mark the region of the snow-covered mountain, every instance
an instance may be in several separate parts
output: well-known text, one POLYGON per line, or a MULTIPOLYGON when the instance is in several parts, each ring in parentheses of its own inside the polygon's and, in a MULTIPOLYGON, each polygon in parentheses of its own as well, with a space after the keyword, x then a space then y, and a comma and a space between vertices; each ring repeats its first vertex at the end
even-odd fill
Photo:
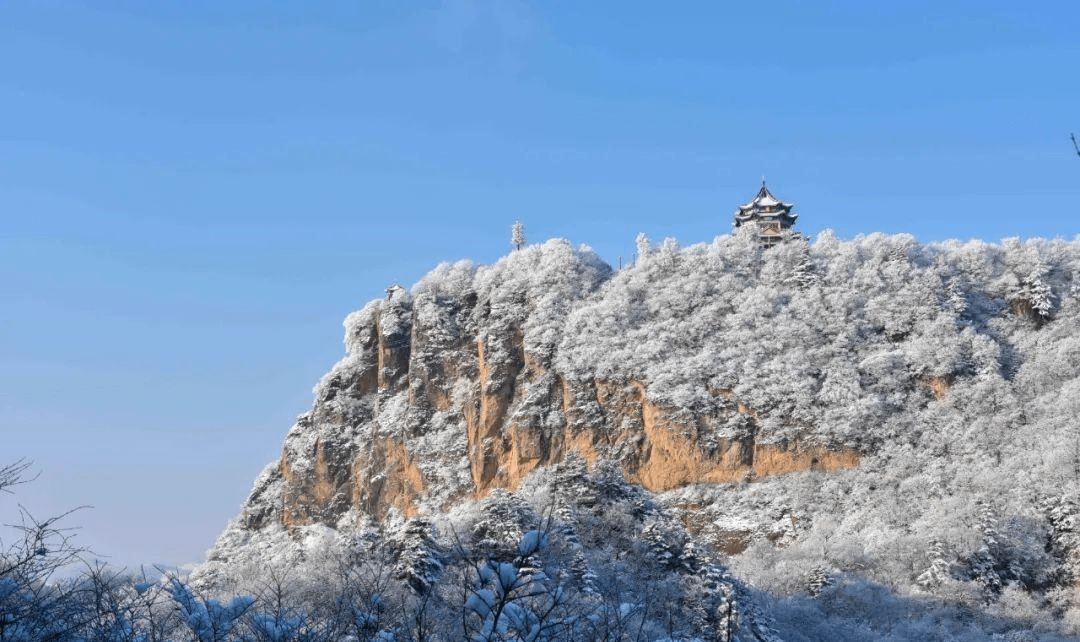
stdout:
POLYGON ((461 590, 477 630, 519 578, 583 603, 605 604, 615 589, 614 614, 639 627, 637 639, 868 639, 1026 639, 1080 630, 1080 241, 1015 240, 921 245, 909 236, 874 235, 843 242, 827 232, 812 243, 796 236, 765 250, 749 230, 690 247, 643 244, 636 264, 616 272, 588 249, 557 240, 516 250, 493 265, 441 264, 409 290, 397 288, 345 319, 345 356, 315 387, 315 404, 288 432, 280 460, 269 465, 196 576, 205 587, 239 588, 279 566, 326 568, 328 554, 381 560, 418 595, 461 590), (461 579, 468 564, 481 569, 470 581, 461 579), (514 578, 499 578, 500 564, 512 566, 514 578))

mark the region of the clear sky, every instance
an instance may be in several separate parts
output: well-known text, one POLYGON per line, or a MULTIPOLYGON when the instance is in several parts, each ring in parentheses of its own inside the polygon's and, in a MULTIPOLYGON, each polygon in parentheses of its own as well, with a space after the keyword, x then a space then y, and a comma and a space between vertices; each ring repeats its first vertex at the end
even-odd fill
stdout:
POLYGON ((920 239, 1077 236, 1080 161, 1067 136, 1080 130, 1080 2, 694 2, 455 0, 444 2, 75 2, 0 0, 0 462, 29 457, 42 476, 15 498, 0 496, 0 521, 12 521, 16 498, 41 516, 82 503, 95 506, 70 519, 83 543, 118 564, 197 562, 242 501, 260 467, 274 458, 294 417, 309 408, 313 383, 342 355, 340 320, 395 281, 410 285, 440 261, 467 258, 490 263, 509 249, 509 224, 521 218, 530 242, 557 236, 593 246, 612 265, 632 255, 636 233, 693 244, 730 231, 732 211, 755 194, 763 174, 777 197, 796 202, 800 229, 811 236, 828 227, 844 238, 875 231, 912 233, 920 239))

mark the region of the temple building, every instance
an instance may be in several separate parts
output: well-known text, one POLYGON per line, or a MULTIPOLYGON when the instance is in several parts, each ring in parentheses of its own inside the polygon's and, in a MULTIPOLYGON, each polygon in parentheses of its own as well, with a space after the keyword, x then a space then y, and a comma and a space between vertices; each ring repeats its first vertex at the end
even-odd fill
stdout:
POLYGON ((769 247, 779 242, 782 238, 782 231, 791 228, 799 214, 792 211, 794 203, 789 203, 778 200, 770 193, 763 179, 761 187, 756 195, 749 203, 739 206, 734 216, 734 226, 739 227, 744 224, 757 224, 761 241, 764 246, 769 247))

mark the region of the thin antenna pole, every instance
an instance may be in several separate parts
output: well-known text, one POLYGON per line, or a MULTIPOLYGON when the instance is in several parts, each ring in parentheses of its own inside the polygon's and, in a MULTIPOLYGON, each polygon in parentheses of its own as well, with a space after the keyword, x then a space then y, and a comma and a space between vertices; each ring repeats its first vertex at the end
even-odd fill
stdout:
POLYGON ((1070 137, 1074 145, 1074 147, 1079 157, 1080 155, 1080 145, 1078 145, 1075 135, 1076 134, 1071 134, 1070 137))

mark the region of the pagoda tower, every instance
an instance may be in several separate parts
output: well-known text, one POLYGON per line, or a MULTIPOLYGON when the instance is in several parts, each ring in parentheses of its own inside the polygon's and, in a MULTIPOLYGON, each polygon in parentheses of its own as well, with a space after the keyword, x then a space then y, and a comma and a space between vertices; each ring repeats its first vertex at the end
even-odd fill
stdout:
POLYGON ((762 244, 766 247, 770 247, 782 240, 782 230, 791 228, 799 214, 792 211, 794 203, 789 203, 778 200, 768 190, 763 179, 762 184, 757 194, 749 203, 739 206, 734 216, 734 226, 739 227, 745 224, 756 224, 762 244))

